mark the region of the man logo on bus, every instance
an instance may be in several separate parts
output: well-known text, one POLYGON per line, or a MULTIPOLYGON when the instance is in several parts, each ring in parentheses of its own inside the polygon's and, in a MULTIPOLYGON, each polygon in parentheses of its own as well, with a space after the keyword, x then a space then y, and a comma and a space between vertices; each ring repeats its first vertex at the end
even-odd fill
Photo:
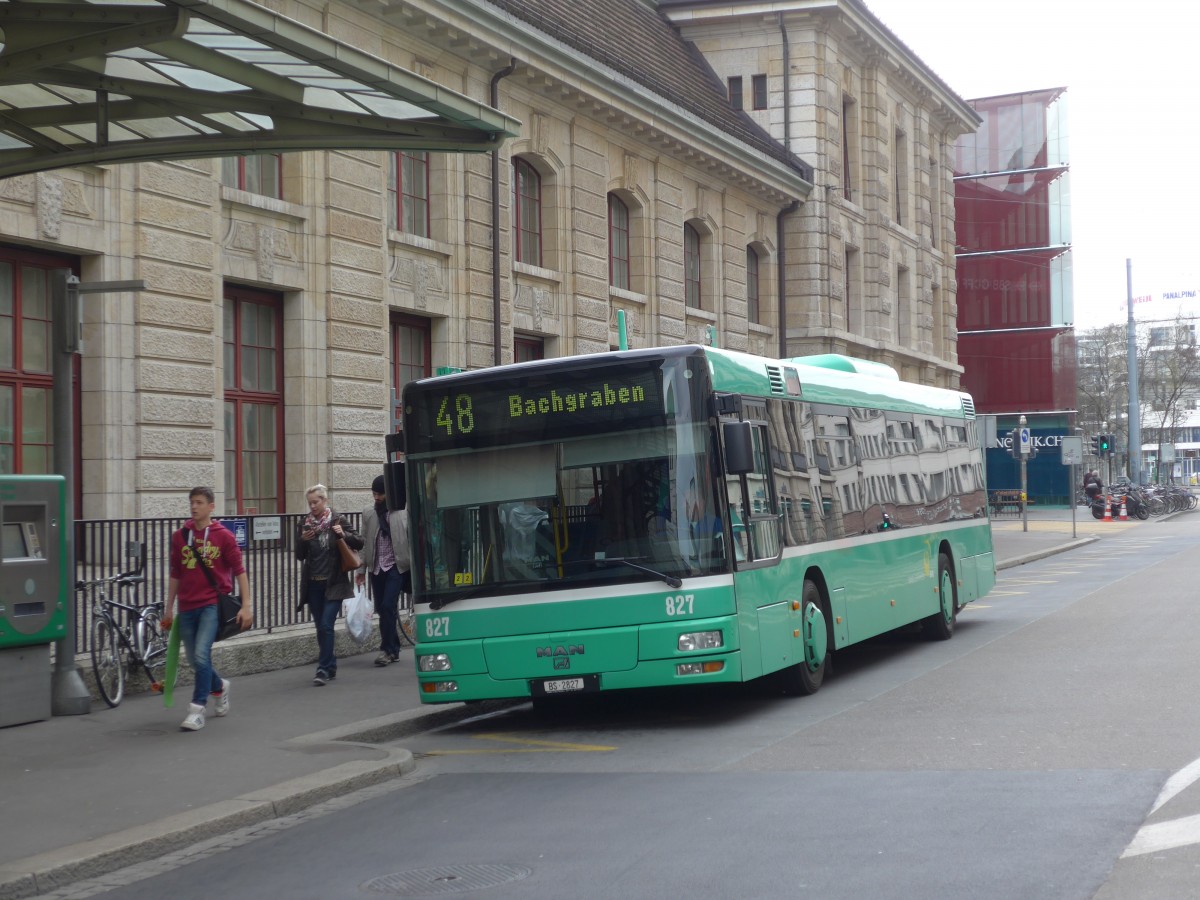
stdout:
POLYGON ((554 668, 569 668, 569 656, 584 655, 585 651, 584 645, 560 645, 553 647, 536 647, 536 658, 554 658, 554 668))

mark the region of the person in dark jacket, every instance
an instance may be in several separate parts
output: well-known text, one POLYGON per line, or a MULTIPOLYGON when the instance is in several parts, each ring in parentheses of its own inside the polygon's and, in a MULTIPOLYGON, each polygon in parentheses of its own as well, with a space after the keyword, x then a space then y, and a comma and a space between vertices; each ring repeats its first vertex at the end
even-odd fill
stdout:
POLYGON ((336 677, 337 669, 334 628, 342 601, 353 596, 354 590, 349 573, 342 570, 341 554, 337 545, 340 540, 356 552, 363 547, 363 541, 328 504, 328 490, 323 484, 316 484, 306 492, 309 513, 298 527, 295 556, 301 561, 301 594, 297 609, 307 604, 316 626, 319 656, 317 670, 313 679, 313 685, 324 686, 336 677))

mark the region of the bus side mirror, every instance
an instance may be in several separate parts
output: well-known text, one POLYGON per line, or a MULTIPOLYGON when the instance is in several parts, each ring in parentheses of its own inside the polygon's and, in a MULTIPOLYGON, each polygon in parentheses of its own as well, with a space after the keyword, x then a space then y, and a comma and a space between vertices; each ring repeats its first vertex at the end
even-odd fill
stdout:
POLYGON ((403 510, 406 506, 405 461, 390 461, 384 464, 384 476, 386 503, 387 507, 390 511, 403 510))
POLYGON ((753 442, 752 437, 752 425, 747 422, 727 422, 722 424, 722 435, 725 451, 727 473, 734 475, 746 474, 754 471, 753 442))

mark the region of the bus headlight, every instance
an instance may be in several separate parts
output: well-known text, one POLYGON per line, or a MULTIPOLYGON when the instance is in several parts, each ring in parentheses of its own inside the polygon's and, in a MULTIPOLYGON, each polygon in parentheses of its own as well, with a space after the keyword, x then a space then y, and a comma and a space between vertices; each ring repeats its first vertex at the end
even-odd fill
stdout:
POLYGON ((449 655, 444 653, 439 654, 421 655, 418 659, 418 669, 423 672, 446 671, 451 670, 451 663, 449 655))
POLYGON ((719 630, 685 633, 679 635, 677 647, 679 651, 711 650, 723 647, 723 633, 719 630))
POLYGON ((421 687, 423 693, 452 693, 458 690, 457 682, 453 681, 444 681, 440 682, 424 682, 421 687))

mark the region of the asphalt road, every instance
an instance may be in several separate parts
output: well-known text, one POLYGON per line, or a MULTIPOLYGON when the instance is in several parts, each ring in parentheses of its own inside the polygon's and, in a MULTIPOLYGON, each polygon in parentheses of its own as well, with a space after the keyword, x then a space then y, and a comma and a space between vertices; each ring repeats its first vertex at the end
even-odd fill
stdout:
POLYGON ((797 699, 767 696, 754 687, 599 697, 557 716, 540 716, 524 705, 404 739, 418 758, 417 774, 284 822, 110 876, 92 895, 135 898, 436 896, 456 892, 491 898, 793 897, 839 898, 1180 900, 1200 896, 1196 871, 1200 859, 1200 717, 1196 711, 1196 557, 1200 544, 1200 517, 1187 516, 1002 573, 994 594, 964 613, 953 641, 932 644, 913 634, 895 634, 838 655, 833 676, 817 696, 797 699))

